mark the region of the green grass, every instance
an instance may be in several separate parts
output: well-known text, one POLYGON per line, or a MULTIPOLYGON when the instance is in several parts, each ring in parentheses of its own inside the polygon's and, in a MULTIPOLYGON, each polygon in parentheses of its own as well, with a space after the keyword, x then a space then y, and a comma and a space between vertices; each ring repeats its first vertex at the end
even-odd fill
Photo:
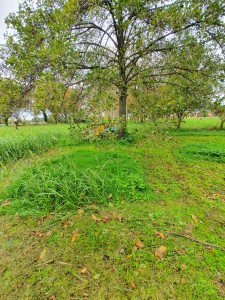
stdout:
MULTIPOLYGON (((105 141, 88 145, 72 146, 71 141, 62 141, 54 146, 54 150, 48 151, 44 154, 23 159, 6 167, 8 171, 2 178, 2 201, 7 200, 6 193, 11 202, 1 208, 0 228, 0 299, 49 299, 54 296, 58 299, 182 299, 221 300, 225 298, 225 241, 224 237, 225 215, 225 204, 224 131, 207 129, 214 126, 214 119, 200 126, 196 119, 188 119, 183 130, 187 134, 179 134, 175 131, 157 133, 150 125, 128 124, 128 129, 133 132, 134 142, 125 141, 117 143, 105 141), (49 195, 43 196, 41 202, 37 192, 38 188, 55 189, 59 188, 64 197, 52 198, 48 207, 49 195), (73 187, 76 181, 89 188, 90 194, 76 203, 77 195, 83 191, 73 187), (157 259, 154 254, 156 249, 162 245, 167 248, 163 260, 157 259), (145 247, 136 249, 134 245, 137 239, 141 239, 145 247), (165 240, 155 234, 155 230, 164 233, 165 240), (74 204, 67 210, 66 203, 68 199, 74 204), (54 206, 57 201, 63 201, 62 207, 54 206), (85 173, 91 181, 82 181, 85 173), (76 240, 71 243, 72 236, 76 233, 76 240), (25 199, 29 205, 24 206, 25 199), (62 146, 71 144, 69 148, 62 146), (193 129, 197 123, 198 128, 193 129)), ((59 125, 58 132, 65 130, 59 125)))
POLYGON ((174 129, 172 129, 168 130, 169 134, 173 135, 174 136, 225 136, 225 130, 221 130, 219 129, 220 125, 220 119, 217 117, 211 117, 213 118, 208 117, 204 118, 193 117, 184 119, 184 123, 183 121, 180 130, 174 129))
POLYGON ((69 125, 65 124, 62 124, 58 125, 53 125, 33 126, 20 126, 18 131, 14 127, 0 126, 0 140, 7 138, 11 138, 15 139, 23 137, 32 136, 38 135, 43 133, 44 132, 50 134, 55 134, 60 132, 63 134, 67 135, 69 131, 69 129, 68 131, 69 125))
POLYGON ((55 146, 58 142, 61 137, 62 139, 62 135, 58 134, 53 135, 49 134, 38 134, 40 135, 32 136, 28 136, 24 138, 20 138, 15 140, 11 138, 9 139, 4 139, 4 140, 0 142, 0 164, 4 165, 8 163, 28 156, 34 154, 44 152, 49 149, 55 146))
POLYGON ((219 117, 189 117, 191 118, 186 118, 182 124, 182 129, 186 129, 193 130, 200 129, 200 130, 204 129, 213 130, 219 129, 220 124, 220 120, 219 117))
POLYGON ((181 147, 179 151, 182 157, 187 157, 191 159, 197 159, 210 160, 215 161, 219 163, 225 163, 225 142, 221 143, 203 142, 197 142, 197 143, 185 145, 186 146, 181 147), (223 146, 223 147, 220 146, 224 145, 223 146))
POLYGON ((64 125, 56 126, 51 125, 48 127, 44 126, 40 126, 20 127, 19 131, 14 128, 10 127, 0 127, 0 164, 5 165, 11 162, 34 154, 46 152, 47 150, 52 148, 56 146, 67 146, 75 144, 75 143, 69 133, 68 125, 64 125))
POLYGON ((141 167, 131 156, 122 152, 79 150, 69 155, 65 155, 42 164, 28 169, 11 185, 6 190, 1 199, 9 199, 12 203, 10 206, 11 212, 26 213, 32 214, 40 212, 48 213, 52 211, 69 211, 91 203, 96 203, 105 205, 109 201, 119 201, 122 199, 132 201, 142 198, 148 199, 152 197, 151 193, 147 193, 147 182, 141 167))

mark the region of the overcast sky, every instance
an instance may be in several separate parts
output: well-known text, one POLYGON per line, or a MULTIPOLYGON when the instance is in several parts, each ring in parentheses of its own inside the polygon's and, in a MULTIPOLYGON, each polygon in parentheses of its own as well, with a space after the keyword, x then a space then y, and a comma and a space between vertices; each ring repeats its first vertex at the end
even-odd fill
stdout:
POLYGON ((6 27, 4 21, 4 19, 8 16, 10 12, 14 12, 17 11, 18 7, 18 4, 22 2, 22 0, 0 0, 0 44, 4 43, 4 33, 6 33, 6 27))

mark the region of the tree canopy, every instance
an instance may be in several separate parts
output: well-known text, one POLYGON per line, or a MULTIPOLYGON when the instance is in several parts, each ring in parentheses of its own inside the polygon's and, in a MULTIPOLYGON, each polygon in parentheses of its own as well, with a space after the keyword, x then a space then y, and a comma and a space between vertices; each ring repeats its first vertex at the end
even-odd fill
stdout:
MULTIPOLYGON (((174 0, 170 1, 140 0, 38 0, 34 6, 30 0, 26 0, 20 5, 18 13, 10 14, 6 21, 9 27, 14 28, 14 33, 9 35, 7 42, 7 63, 14 71, 15 76, 20 77, 31 90, 42 75, 50 71, 54 74, 60 74, 61 78, 66 86, 73 86, 81 82, 85 85, 94 85, 98 81, 105 85, 112 84, 117 91, 119 103, 119 118, 125 121, 127 109, 126 101, 130 90, 138 84, 158 85, 165 84, 177 85, 176 81, 195 79, 195 77, 217 77, 221 76, 225 37, 224 32, 224 18, 225 6, 223 0, 174 0)), ((124 126, 119 135, 124 136, 124 126)))

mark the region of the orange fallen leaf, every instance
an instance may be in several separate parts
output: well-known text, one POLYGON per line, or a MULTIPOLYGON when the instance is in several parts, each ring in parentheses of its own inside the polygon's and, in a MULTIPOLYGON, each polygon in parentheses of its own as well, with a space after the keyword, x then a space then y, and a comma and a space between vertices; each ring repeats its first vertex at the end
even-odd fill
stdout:
POLYGON ((49 300, 56 300, 56 299, 55 295, 54 295, 50 297, 49 300))
POLYGON ((38 224, 42 224, 45 220, 51 216, 51 214, 47 214, 49 215, 45 215, 40 218, 38 222, 38 224))
POLYGON ((82 275, 83 274, 87 273, 88 269, 89 268, 85 267, 81 270, 82 275))
MULTIPOLYGON (((105 223, 111 220, 112 218, 110 216, 106 215, 102 217, 104 218, 101 220, 105 223)), ((99 219, 99 221, 100 221, 100 220, 99 219)))
POLYGON ((161 258, 159 259, 163 260, 163 256, 165 253, 167 248, 165 246, 161 245, 160 247, 155 250, 155 258, 161 258))
POLYGON ((140 238, 136 239, 135 244, 136 247, 140 248, 144 248, 144 245, 140 239, 138 239, 140 238))
POLYGON ((80 235, 77 231, 75 231, 72 236, 71 241, 70 243, 73 244, 80 235))
POLYGON ((8 199, 4 201, 1 205, 1 206, 5 207, 10 205, 11 203, 12 202, 8 199))
POLYGON ((134 289, 138 288, 137 287, 134 281, 131 281, 131 287, 134 289))
POLYGON ((196 216, 194 215, 192 215, 192 218, 194 222, 198 223, 198 220, 196 216))
POLYGON ((155 229, 155 234, 159 236, 160 238, 165 239, 165 235, 161 232, 159 232, 156 230, 155 229))

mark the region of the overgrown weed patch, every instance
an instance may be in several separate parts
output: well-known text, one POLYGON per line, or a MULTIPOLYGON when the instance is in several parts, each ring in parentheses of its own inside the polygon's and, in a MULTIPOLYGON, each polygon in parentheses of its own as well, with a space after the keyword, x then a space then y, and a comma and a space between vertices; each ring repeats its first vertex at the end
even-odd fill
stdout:
POLYGON ((93 151, 81 150, 69 155, 63 156, 49 161, 33 168, 28 169, 10 186, 6 189, 1 198, 10 200, 11 205, 4 209, 19 213, 21 212, 31 214, 37 212, 65 211, 72 210, 89 203, 95 203, 105 205, 110 201, 116 201, 129 200, 130 202, 140 199, 149 199, 155 196, 149 193, 147 183, 141 166, 136 162, 128 154, 103 151, 93 151))

